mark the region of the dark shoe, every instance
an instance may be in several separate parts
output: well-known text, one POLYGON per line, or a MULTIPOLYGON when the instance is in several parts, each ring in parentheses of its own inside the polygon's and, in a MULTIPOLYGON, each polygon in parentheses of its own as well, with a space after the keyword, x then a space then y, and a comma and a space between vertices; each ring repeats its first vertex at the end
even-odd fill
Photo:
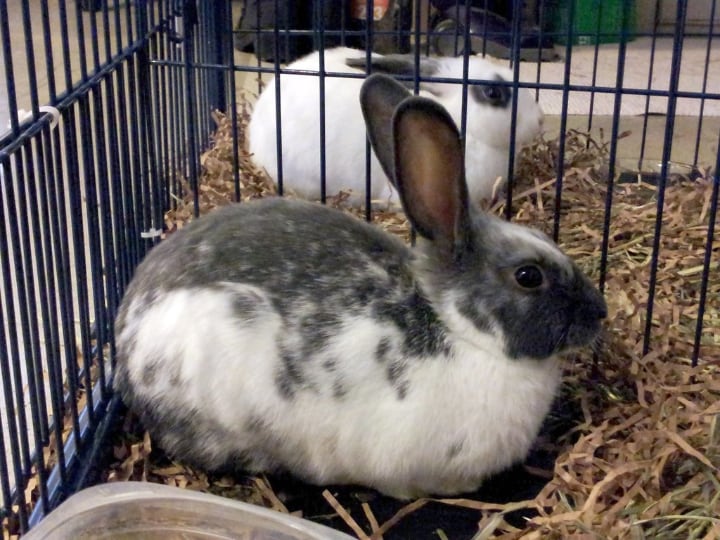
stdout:
MULTIPOLYGON (((512 23, 499 15, 481 8, 470 8, 469 24, 470 54, 486 54, 499 58, 511 59, 513 52, 512 23)), ((466 10, 464 6, 457 5, 441 11, 436 18, 431 39, 431 45, 435 53, 442 56, 457 56, 463 54, 465 49, 465 34, 466 10)), ((550 35, 543 35, 537 27, 521 27, 519 58, 525 61, 551 61, 559 58, 550 35)))

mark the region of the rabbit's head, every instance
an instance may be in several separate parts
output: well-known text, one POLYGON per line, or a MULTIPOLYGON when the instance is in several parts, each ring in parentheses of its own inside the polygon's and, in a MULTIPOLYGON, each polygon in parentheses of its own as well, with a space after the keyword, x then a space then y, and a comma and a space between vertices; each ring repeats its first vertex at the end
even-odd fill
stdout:
MULTIPOLYGON (((470 145, 480 143, 505 152, 509 149, 512 118, 513 96, 517 97, 517 110, 515 128, 517 146, 522 146, 532 141, 541 132, 544 116, 542 110, 529 89, 520 87, 516 89, 512 87, 513 71, 479 56, 473 56, 468 59, 467 78, 470 82, 467 93, 467 108, 466 139, 470 145)), ((414 83, 410 78, 418 71, 420 79, 430 78, 439 80, 420 80, 418 89, 435 100, 447 110, 457 125, 461 123, 462 114, 463 86, 460 82, 464 79, 465 68, 463 58, 449 57, 420 57, 416 60, 412 55, 376 55, 371 58, 371 69, 373 73, 382 73, 401 78, 401 82, 412 90, 414 83)), ((352 58, 345 61, 351 67, 365 68, 366 58, 352 58)))
POLYGON ((599 291, 571 260, 545 235, 532 229, 504 221, 483 212, 469 203, 464 173, 463 150, 457 127, 446 110, 434 100, 410 95, 403 85, 383 74, 370 76, 364 83, 360 98, 372 146, 387 175, 395 185, 408 218, 418 235, 419 250, 417 260, 418 279, 452 332, 480 347, 490 337, 499 340, 509 358, 545 358, 568 349, 588 344, 600 330, 600 322, 606 315, 606 305, 599 291))

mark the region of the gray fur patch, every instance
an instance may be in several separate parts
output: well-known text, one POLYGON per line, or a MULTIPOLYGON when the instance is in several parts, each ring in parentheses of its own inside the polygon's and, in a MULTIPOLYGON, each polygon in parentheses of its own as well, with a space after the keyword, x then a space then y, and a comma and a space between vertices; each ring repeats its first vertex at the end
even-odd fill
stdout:
POLYGON ((482 332, 487 332, 491 330, 492 326, 489 318, 486 313, 483 312, 482 303, 475 298, 469 295, 463 297, 456 302, 456 306, 460 314, 469 319, 478 330, 482 332))
POLYGON ((375 353, 376 358, 379 363, 385 363, 387 362, 391 347, 391 342, 388 337, 384 337, 378 342, 375 353))
POLYGON ((545 238, 536 234, 511 235, 505 232, 506 224, 493 218, 476 216, 476 236, 459 264, 449 272, 430 277, 435 281, 444 280, 456 287, 455 293, 457 310, 481 332, 487 332, 498 326, 505 340, 505 353, 511 358, 525 357, 544 359, 569 347, 583 345, 599 330, 600 319, 605 315, 605 304, 598 291, 571 261, 556 250, 538 247, 535 242, 527 241, 527 236, 535 236, 545 243, 545 238), (515 270, 525 265, 535 265, 542 269, 544 280, 542 286, 532 289, 523 288, 515 279, 515 270))
POLYGON ((331 336, 338 333, 341 322, 340 317, 336 314, 329 311, 319 311, 311 315, 303 317, 300 321, 299 326, 299 330, 302 340, 302 356, 308 357, 323 350, 331 336))
POLYGON ((157 405, 141 400, 137 403, 133 403, 132 408, 139 414, 143 424, 158 442, 160 447, 164 449, 170 456, 181 460, 185 463, 201 468, 213 470, 224 465, 229 455, 229 434, 220 424, 213 420, 204 417, 195 409, 171 408, 158 409, 157 405))
POLYGON ((405 376, 407 369, 407 365, 402 362, 396 361, 389 364, 386 371, 386 375, 389 383, 396 391, 399 399, 401 400, 406 397, 409 386, 409 382, 405 376))
POLYGON ((462 450, 464 446, 464 440, 459 440, 454 443, 448 448, 446 456, 448 460, 452 460, 458 456, 462 450))
POLYGON ((169 373, 170 383, 174 388, 178 389, 184 382, 182 378, 181 370, 179 365, 174 364, 168 367, 169 373))
POLYGON ((146 387, 150 387, 155 385, 157 381, 158 375, 162 365, 162 361, 157 359, 153 359, 151 360, 147 360, 144 365, 142 371, 142 382, 146 387))
POLYGON ((375 303, 373 315, 379 320, 389 322, 395 325, 404 334, 402 354, 420 358, 431 357, 446 351, 448 346, 446 340, 445 330, 437 315, 426 299, 421 296, 417 290, 413 290, 406 296, 395 302, 381 301, 375 303))
MULTIPOLYGON (((412 76, 416 73, 415 55, 389 54, 388 55, 371 57, 371 67, 373 73, 384 73, 390 75, 412 76)), ((419 64, 419 72, 421 77, 431 77, 437 73, 438 66, 437 61, 431 58, 421 57, 419 64)), ((367 65, 365 56, 357 58, 347 58, 345 62, 347 66, 365 70, 367 65)), ((413 81, 402 82, 409 86, 413 85, 413 81)))
POLYGON ((247 291, 241 292, 237 291, 233 291, 232 300, 232 309, 235 316, 240 322, 248 322, 253 320, 257 314, 258 308, 264 304, 264 299, 258 294, 252 291, 247 291))
POLYGON ((277 389, 282 397, 288 399, 292 399, 298 389, 304 385, 306 381, 300 366, 300 359, 298 354, 284 348, 280 348, 279 352, 281 361, 281 367, 276 376, 275 380, 277 389))
POLYGON ((244 430, 252 434, 258 434, 266 432, 268 429, 268 422, 260 414, 252 414, 248 415, 244 425, 244 430))
POLYGON ((333 358, 331 358, 323 361, 322 365, 323 369, 331 373, 334 373, 337 369, 337 360, 333 358))
POLYGON ((348 391, 345 385, 340 379, 336 379, 333 383, 333 397, 340 400, 346 396, 348 391))

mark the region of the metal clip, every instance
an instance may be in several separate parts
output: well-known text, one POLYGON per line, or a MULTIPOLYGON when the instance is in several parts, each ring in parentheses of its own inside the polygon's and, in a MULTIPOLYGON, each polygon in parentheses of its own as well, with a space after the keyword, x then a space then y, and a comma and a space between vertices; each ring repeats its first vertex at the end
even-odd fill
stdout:
POLYGON ((172 21, 172 27, 169 32, 169 40, 176 42, 182 42, 186 37, 186 29, 198 23, 198 19, 197 6, 195 0, 175 0, 172 12, 173 16, 172 21))
MULTIPOLYGON (((55 128, 59 122, 60 114, 59 110, 52 106, 47 105, 39 107, 39 113, 49 113, 52 117, 50 125, 51 129, 55 128)), ((17 112, 18 120, 18 124, 21 124, 27 120, 32 119, 32 111, 28 111, 20 108, 17 112)), ((10 122, 7 123, 7 127, 9 130, 12 126, 10 122)))

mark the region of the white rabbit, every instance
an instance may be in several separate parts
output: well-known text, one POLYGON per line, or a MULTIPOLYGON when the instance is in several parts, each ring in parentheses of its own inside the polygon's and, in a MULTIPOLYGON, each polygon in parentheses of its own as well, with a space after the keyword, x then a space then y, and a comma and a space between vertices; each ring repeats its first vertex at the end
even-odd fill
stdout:
POLYGON ((400 498, 471 491, 489 476, 525 458, 554 397, 559 380, 559 353, 592 342, 606 313, 604 299, 586 276, 543 234, 484 213, 468 202, 460 137, 451 117, 433 100, 410 96, 403 86, 386 75, 368 77, 361 95, 372 145, 396 187, 405 210, 419 237, 415 248, 365 222, 319 203, 275 197, 230 206, 201 217, 154 248, 140 265, 123 299, 116 322, 117 362, 114 383, 127 405, 137 412, 159 446, 178 459, 210 471, 285 471, 316 484, 358 483, 400 498))
MULTIPOLYGON (((469 59, 469 79, 499 83, 505 81, 508 85, 474 84, 469 86, 467 95, 466 166, 467 182, 471 201, 490 200, 497 177, 506 178, 508 172, 512 100, 512 72, 483 58, 474 56, 469 59)), ((314 52, 290 64, 287 69, 311 71, 308 75, 282 74, 280 88, 282 98, 281 125, 283 185, 306 199, 318 200, 321 194, 321 180, 319 52, 314 52)), ((326 195, 332 195, 341 190, 353 190, 352 203, 359 204, 365 201, 366 138, 358 97, 363 78, 325 76, 325 151, 326 195)), ((249 147, 255 163, 265 168, 274 181, 278 181, 277 152, 276 89, 274 80, 268 83, 255 104, 249 127, 249 147)), ((432 98, 445 107, 457 125, 461 126, 463 58, 421 57, 420 76, 453 79, 450 83, 420 82, 420 95, 432 98)), ((518 94, 516 141, 516 153, 539 133, 544 117, 530 90, 520 88, 518 94)), ((325 50, 324 72, 365 74, 365 51, 341 47, 325 50)), ((372 72, 411 76, 414 72, 414 57, 410 55, 374 55, 372 59, 372 72)), ((388 199, 393 192, 377 160, 373 155, 371 199, 388 199)))

